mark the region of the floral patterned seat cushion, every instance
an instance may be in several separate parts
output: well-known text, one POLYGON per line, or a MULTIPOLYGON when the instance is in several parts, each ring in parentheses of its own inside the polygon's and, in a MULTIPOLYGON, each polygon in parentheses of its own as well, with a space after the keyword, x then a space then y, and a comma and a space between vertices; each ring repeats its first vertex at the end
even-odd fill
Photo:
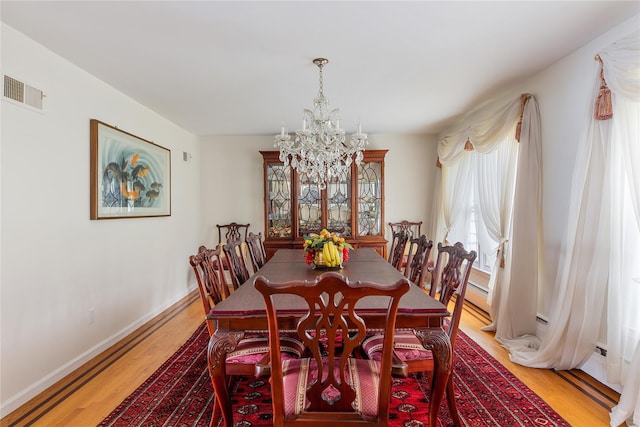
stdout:
MULTIPOLYGON (((255 364, 262 360, 265 354, 269 352, 269 339, 268 334, 254 333, 247 334, 238 344, 235 350, 227 355, 226 363, 236 363, 255 364)), ((295 334, 283 333, 280 337, 282 356, 284 360, 291 359, 299 359, 304 351, 305 347, 301 340, 295 334)))
MULTIPOLYGON (((373 419, 377 418, 378 405, 379 363, 371 360, 348 358, 347 379, 351 384, 356 392, 356 398, 354 402, 354 410, 366 419, 373 419)), ((301 359, 283 360, 284 394, 285 416, 301 415, 309 405, 306 395, 308 385, 317 378, 318 374, 317 364, 315 359, 305 358, 301 359)), ((329 388, 323 392, 330 396, 332 392, 329 388)), ((322 364, 326 366, 327 362, 322 364)))
MULTIPOLYGON (((417 337, 410 331, 396 331, 394 338, 394 349, 400 360, 404 362, 414 360, 423 360, 432 358, 432 352, 425 349, 417 337)), ((366 338, 362 344, 362 348, 369 359, 380 362, 382 354, 382 345, 384 336, 380 334, 373 334, 366 338)))

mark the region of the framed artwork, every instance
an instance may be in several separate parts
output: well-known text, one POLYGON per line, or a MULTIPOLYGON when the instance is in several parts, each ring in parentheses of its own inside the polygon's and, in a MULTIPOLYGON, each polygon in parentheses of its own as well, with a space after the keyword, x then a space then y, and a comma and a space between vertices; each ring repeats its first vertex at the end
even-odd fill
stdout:
POLYGON ((91 220, 142 217, 171 216, 171 159, 170 150, 94 119, 90 119, 90 216, 91 220))

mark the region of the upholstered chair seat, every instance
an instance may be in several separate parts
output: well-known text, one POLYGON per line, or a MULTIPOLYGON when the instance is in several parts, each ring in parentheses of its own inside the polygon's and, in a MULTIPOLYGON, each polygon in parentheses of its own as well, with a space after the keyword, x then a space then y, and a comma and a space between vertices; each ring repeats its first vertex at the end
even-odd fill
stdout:
MULTIPOLYGON (((258 332, 248 334, 241 340, 234 351, 227 354, 226 364, 247 364, 260 365, 269 351, 269 337, 263 333, 258 332)), ((286 360, 300 358, 305 348, 301 340, 292 334, 282 333, 280 340, 282 360, 286 360)))
MULTIPOLYGON (((431 350, 426 350, 414 333, 410 331, 396 331, 394 338, 394 363, 392 366, 392 375, 405 377, 408 373, 406 362, 414 360, 420 360, 425 361, 433 358, 431 350)), ((373 334, 364 340, 362 346, 363 350, 369 359, 375 361, 380 361, 382 357, 382 343, 384 339, 383 335, 377 334, 373 334)))
MULTIPOLYGON (((364 419, 375 420, 378 416, 378 386, 380 366, 378 362, 362 359, 348 358, 348 364, 346 380, 355 391, 356 395, 353 405, 356 412, 364 419)), ((317 380, 318 372, 316 360, 307 358, 303 359, 289 359, 283 363, 284 405, 285 417, 302 415, 308 407, 310 402, 305 398, 304 403, 300 398, 300 390, 307 390, 308 386, 317 380)), ((336 389, 323 390, 323 399, 327 401, 333 400, 339 397, 336 389)), ((336 360, 335 376, 339 377, 338 360, 336 360)), ((322 364, 328 367, 328 362, 325 357, 322 364)))

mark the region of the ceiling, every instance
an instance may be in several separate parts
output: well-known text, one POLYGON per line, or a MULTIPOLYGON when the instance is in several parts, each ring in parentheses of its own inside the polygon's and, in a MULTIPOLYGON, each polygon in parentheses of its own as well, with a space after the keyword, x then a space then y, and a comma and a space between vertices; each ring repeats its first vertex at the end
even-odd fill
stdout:
POLYGON ((436 133, 451 119, 471 109, 509 83, 536 73, 622 22, 640 13, 640 1, 589 1, 468 1, 355 1, 324 2, 316 1, 283 2, 261 1, 4 1, 0 1, 0 16, 2 21, 185 129, 197 135, 260 135, 277 133, 284 122, 290 130, 301 127, 303 108, 311 108, 318 89, 318 70, 311 60, 323 56, 331 61, 324 69, 324 92, 333 108, 340 107, 341 124, 350 134, 361 119, 363 131, 374 134, 393 133, 419 134, 436 133))

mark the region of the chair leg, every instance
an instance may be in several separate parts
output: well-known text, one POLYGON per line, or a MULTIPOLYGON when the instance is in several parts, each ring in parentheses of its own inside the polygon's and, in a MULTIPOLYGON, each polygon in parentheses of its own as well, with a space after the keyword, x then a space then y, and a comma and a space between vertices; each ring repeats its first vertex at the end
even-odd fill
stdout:
POLYGON ((210 427, 216 427, 218 426, 221 419, 221 412, 218 400, 217 399, 214 393, 214 397, 212 415, 210 423, 210 427))
MULTIPOLYGON (((232 409, 229 407, 223 407, 223 405, 219 404, 219 399, 221 399, 225 402, 230 402, 228 379, 229 376, 223 374, 223 379, 218 376, 212 376, 212 380, 215 394, 216 394, 216 401, 217 405, 214 405, 214 415, 219 418, 224 417, 224 425, 227 427, 232 427, 233 423, 233 418, 232 409), (216 408, 220 408, 219 415, 217 415, 216 408)), ((214 427, 214 416, 212 416, 210 427, 214 427)))
POLYGON ((454 425, 454 426, 458 427, 462 427, 462 423, 457 409, 455 398, 453 379, 453 373, 452 371, 446 386, 446 393, 448 405, 454 425))

